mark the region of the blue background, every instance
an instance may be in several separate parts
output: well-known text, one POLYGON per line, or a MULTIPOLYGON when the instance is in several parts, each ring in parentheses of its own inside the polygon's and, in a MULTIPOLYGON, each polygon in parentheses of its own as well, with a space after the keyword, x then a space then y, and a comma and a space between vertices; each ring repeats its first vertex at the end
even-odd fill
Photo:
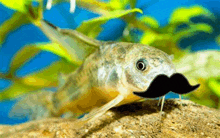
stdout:
MULTIPOLYGON (((136 7, 141 8, 145 15, 149 15, 153 17, 158 20, 161 26, 165 26, 168 22, 170 16, 174 9, 184 6, 201 5, 210 10, 215 15, 216 19, 215 21, 210 20, 206 18, 202 17, 193 18, 192 21, 197 22, 204 22, 210 24, 214 28, 214 32, 212 34, 200 33, 192 37, 184 39, 179 43, 180 47, 185 48, 190 45, 192 45, 192 51, 204 50, 211 49, 220 49, 215 41, 215 37, 220 33, 219 22, 220 24, 220 1, 198 0, 182 0, 178 1, 174 0, 138 0, 136 7)), ((0 73, 6 73, 9 69, 9 64, 14 54, 25 45, 38 42, 45 42, 49 41, 45 35, 36 27, 30 24, 22 26, 9 34, 0 50, 0 73)), ((82 21, 90 19, 99 16, 98 14, 90 12, 84 9, 77 7, 75 13, 69 13, 69 3, 63 3, 52 7, 52 9, 44 12, 44 18, 50 22, 61 28, 70 28, 74 29, 79 26, 82 21)), ((52 62, 59 60, 59 57, 49 52, 42 52, 31 60, 20 69, 17 72, 17 76, 21 77, 50 65, 52 62)), ((125 22, 119 19, 115 19, 109 21, 103 25, 104 29, 99 35, 96 39, 103 40, 117 40, 122 34, 122 32, 126 24, 125 22)), ((16 101, 14 100, 8 101, 0 102, 0 124, 15 124, 27 121, 27 119, 20 120, 8 118, 8 114, 10 110, 16 101)), ((0 4, 0 24, 11 17, 14 12, 13 10, 7 8, 0 4)), ((0 91, 7 87, 12 83, 6 80, 0 79, 0 91)), ((165 98, 173 98, 179 97, 174 94, 170 94, 165 98)))

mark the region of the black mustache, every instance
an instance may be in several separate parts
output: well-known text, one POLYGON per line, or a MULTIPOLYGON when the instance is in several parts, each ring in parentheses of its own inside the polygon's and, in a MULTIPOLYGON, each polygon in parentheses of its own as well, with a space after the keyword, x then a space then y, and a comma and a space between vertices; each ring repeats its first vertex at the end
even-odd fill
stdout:
POLYGON ((162 74, 157 76, 152 82, 146 91, 142 92, 133 92, 135 95, 146 98, 155 98, 163 96, 171 91, 178 94, 184 94, 189 93, 194 90, 198 88, 200 85, 201 84, 194 85, 196 86, 191 86, 188 81, 183 75, 179 73, 174 73, 170 78, 165 75, 162 74))

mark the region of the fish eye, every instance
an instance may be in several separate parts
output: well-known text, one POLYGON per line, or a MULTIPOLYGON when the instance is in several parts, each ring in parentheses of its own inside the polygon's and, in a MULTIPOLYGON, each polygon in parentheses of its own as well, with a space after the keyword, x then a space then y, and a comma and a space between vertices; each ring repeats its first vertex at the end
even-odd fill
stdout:
POLYGON ((147 61, 144 59, 139 59, 136 64, 137 69, 143 71, 146 69, 147 65, 147 61))

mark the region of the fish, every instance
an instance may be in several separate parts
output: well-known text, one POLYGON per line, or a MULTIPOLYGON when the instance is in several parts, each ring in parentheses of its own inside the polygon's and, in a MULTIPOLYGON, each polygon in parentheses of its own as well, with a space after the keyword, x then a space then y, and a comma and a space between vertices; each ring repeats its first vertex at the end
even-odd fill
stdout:
POLYGON ((61 29, 50 23, 42 19, 40 29, 54 42, 56 42, 65 47, 66 49, 74 58, 79 67, 71 73, 65 76, 61 76, 59 80, 60 83, 57 92, 52 92, 48 90, 41 90, 27 94, 15 104, 10 113, 10 116, 21 117, 27 116, 31 120, 39 120, 45 118, 57 117, 72 118, 76 118, 76 127, 79 127, 83 125, 87 122, 93 121, 102 115, 111 108, 143 99, 144 98, 133 93, 136 92, 141 92, 146 90, 157 76, 162 74, 171 77, 176 71, 175 67, 172 61, 172 56, 156 48, 147 45, 134 43, 105 41, 99 41, 88 37, 75 30, 67 29, 61 29))

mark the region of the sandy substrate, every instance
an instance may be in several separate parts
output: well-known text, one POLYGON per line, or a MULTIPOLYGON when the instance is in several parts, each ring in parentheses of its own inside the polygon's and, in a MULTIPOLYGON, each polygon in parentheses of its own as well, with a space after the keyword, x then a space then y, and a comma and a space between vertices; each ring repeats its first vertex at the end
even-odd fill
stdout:
POLYGON ((145 102, 140 103, 136 103, 125 105, 112 109, 106 113, 98 119, 90 123, 85 124, 83 127, 79 128, 75 127, 72 119, 48 119, 43 121, 31 122, 15 126, 0 126, 0 137, 33 138, 78 138, 82 137, 97 138, 128 138, 196 138, 220 138, 220 110, 214 109, 199 105, 187 100, 182 100, 182 106, 180 106, 179 100, 166 100, 164 107, 163 114, 162 118, 160 115, 160 107, 157 106, 158 100, 150 100, 145 102))

